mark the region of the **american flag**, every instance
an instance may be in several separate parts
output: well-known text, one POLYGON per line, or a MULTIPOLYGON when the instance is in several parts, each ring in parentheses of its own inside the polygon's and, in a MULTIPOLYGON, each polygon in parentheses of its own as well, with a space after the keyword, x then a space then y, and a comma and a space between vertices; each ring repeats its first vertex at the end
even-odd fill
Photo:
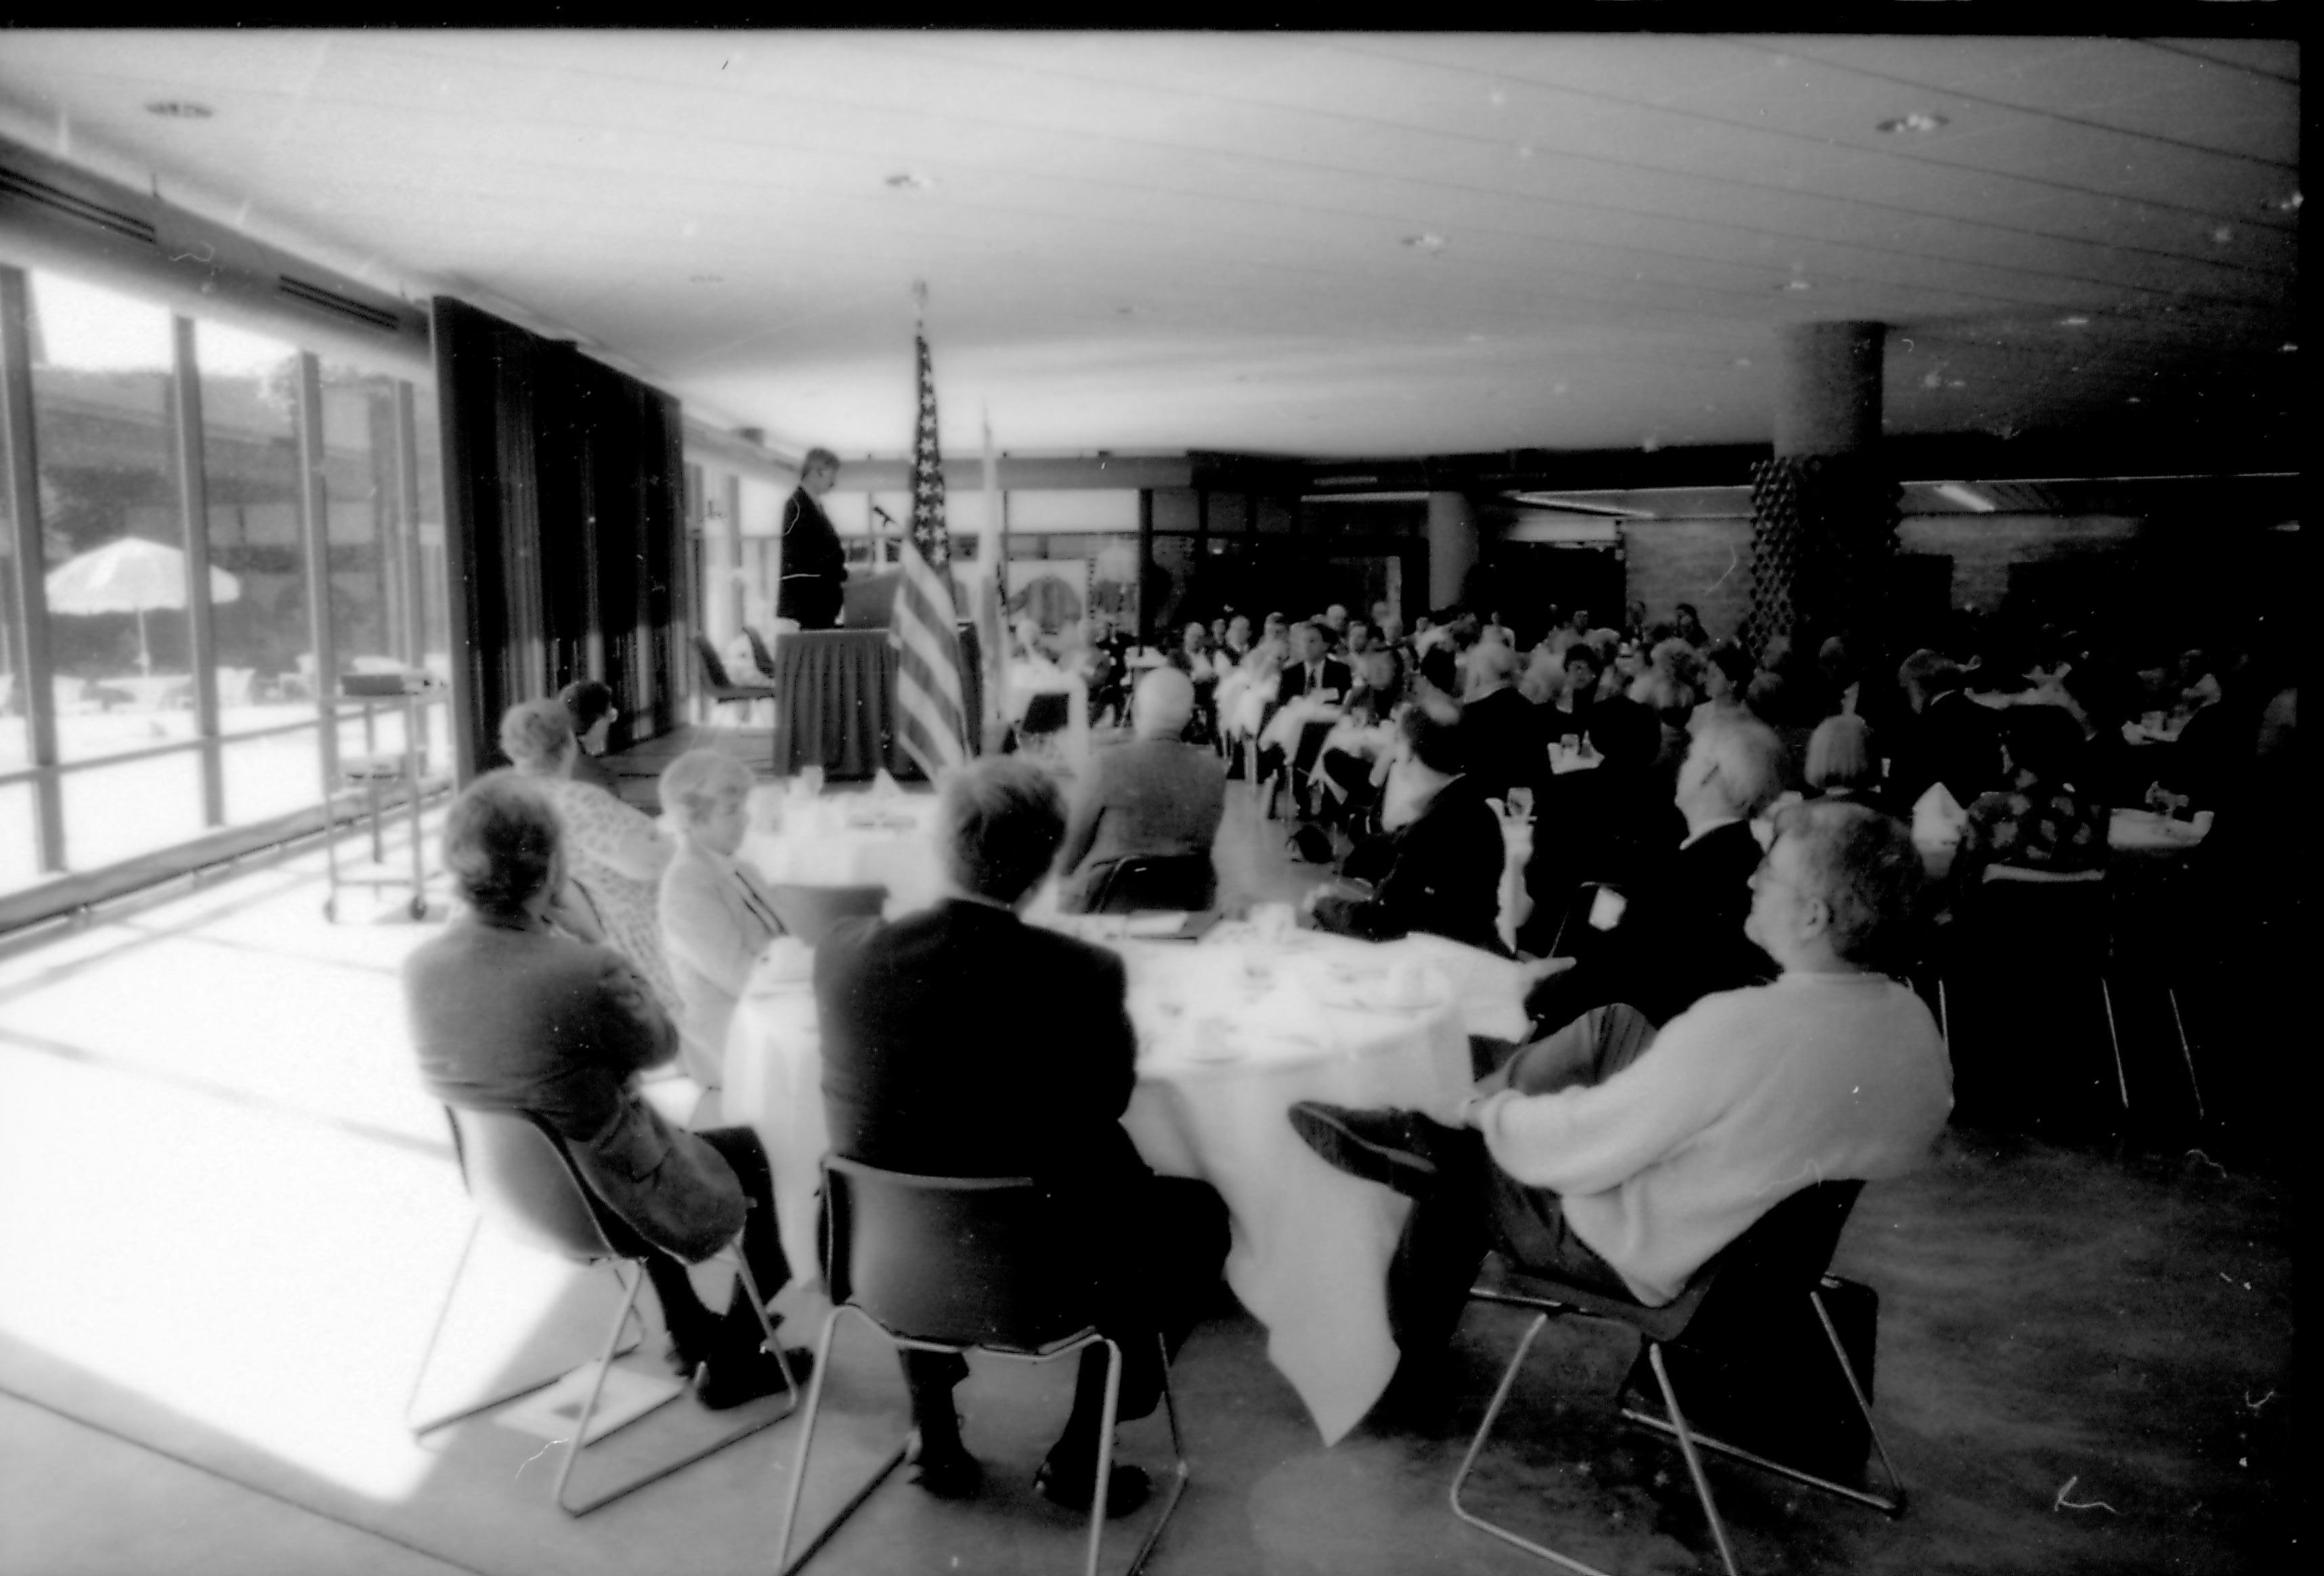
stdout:
POLYGON ((918 418, 913 454, 911 514, 903 552, 902 581, 894 605, 890 641, 899 652, 897 687, 901 743, 929 779, 966 759, 961 676, 943 479, 938 458, 936 410, 930 357, 924 332, 916 333, 918 383, 918 418))

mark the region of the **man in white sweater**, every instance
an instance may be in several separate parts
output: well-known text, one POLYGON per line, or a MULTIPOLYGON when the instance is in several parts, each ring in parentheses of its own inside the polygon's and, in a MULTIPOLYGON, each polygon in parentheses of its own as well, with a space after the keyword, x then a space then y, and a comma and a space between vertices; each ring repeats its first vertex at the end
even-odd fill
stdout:
POLYGON ((1306 1101, 1291 1108, 1294 1128, 1331 1163, 1415 1198, 1390 1276, 1389 1302, 1408 1396, 1450 1340, 1481 1257, 1497 1249, 1521 1265, 1655 1306, 1675 1298, 1693 1272, 1788 1194, 1820 1180, 1897 1176, 1923 1161, 1951 1110, 1950 1065, 1932 1017, 1913 991, 1877 970, 1908 925, 1923 874, 1919 857, 1902 825, 1860 805, 1821 800, 1792 806, 1756 874, 1746 932, 1783 970, 1775 983, 1711 994, 1655 1029, 1627 1005, 1599 1008, 1524 1052, 1460 1100, 1434 1111, 1354 1111, 1306 1101))

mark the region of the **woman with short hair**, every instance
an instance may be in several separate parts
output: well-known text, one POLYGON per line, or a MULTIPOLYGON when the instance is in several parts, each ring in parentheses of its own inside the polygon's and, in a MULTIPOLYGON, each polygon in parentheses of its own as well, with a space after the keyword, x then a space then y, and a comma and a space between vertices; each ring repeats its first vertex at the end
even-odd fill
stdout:
POLYGON ((1851 800, 1873 805, 1881 781, 1878 762, 1872 753, 1870 727, 1859 717, 1849 714, 1839 714, 1822 720, 1810 736, 1805 757, 1805 782, 1810 797, 1851 800))
POLYGON ((567 877, 586 900, 604 939, 636 964, 665 1012, 676 1012, 679 1001, 664 956, 656 909, 659 884, 673 852, 650 818, 594 785, 572 779, 571 771, 582 754, 562 700, 533 700, 511 707, 502 720, 499 743, 520 774, 540 784, 557 811, 568 853, 567 877))
POLYGON ((679 755, 661 774, 659 791, 666 817, 677 832, 678 850, 661 878, 657 899, 659 933, 676 987, 686 1069, 706 1090, 722 1087, 724 1050, 733 1009, 761 951, 785 931, 765 883, 736 857, 748 829, 747 798, 754 779, 747 765, 716 750, 696 749, 679 755))
POLYGON ((600 681, 586 679, 568 684, 557 697, 565 706, 580 751, 571 766, 571 780, 586 783, 619 797, 615 779, 601 760, 605 752, 611 726, 620 717, 612 689, 600 681))

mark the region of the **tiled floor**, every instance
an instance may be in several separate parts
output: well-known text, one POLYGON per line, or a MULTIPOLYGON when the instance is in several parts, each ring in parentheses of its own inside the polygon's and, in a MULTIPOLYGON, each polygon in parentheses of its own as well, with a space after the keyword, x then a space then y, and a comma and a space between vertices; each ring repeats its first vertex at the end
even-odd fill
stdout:
MULTIPOLYGON (((436 1110, 416 1088, 401 1034, 395 968, 422 934, 390 899, 324 924, 320 858, 305 856, 0 963, 0 1564, 12 1576, 160 1572, 765 1571, 797 1435, 788 1423, 579 1523, 549 1507, 540 1442, 484 1420, 413 1445, 401 1424, 409 1382, 468 1218, 436 1110)), ((1878 1410, 1915 1499, 1898 1523, 1713 1468, 1746 1570, 1907 1571, 2288 1569, 2292 1543, 2291 1199, 2285 1188, 2186 1150, 2068 1149, 1958 1133, 1927 1172, 1867 1191, 1838 1265, 1881 1291, 1878 1410)), ((1513 1571, 1541 1567, 1452 1520, 1443 1493, 1518 1326, 1483 1310, 1464 1326, 1444 1426, 1415 1433, 1362 1429, 1326 1451, 1265 1357, 1263 1331, 1239 1313, 1204 1325, 1177 1365, 1196 1480, 1155 1559, 1163 1572, 1513 1571)), ((1632 1354, 1627 1336, 1582 1325, 1545 1336, 1478 1491, 1488 1506, 1619 1572, 1709 1569, 1707 1535, 1674 1454, 1613 1424, 1605 1402, 1632 1354)), ((1075 1570, 1074 1525, 1030 1494, 1028 1476, 1060 1415, 1067 1378, 981 1368, 963 1393, 972 1443, 992 1467, 993 1493, 966 1507, 934 1504, 901 1484, 885 1490, 816 1564, 826 1572, 1075 1570)), ((525 1369, 594 1330, 604 1305, 587 1284, 508 1250, 492 1258, 451 1344, 470 1369, 525 1369)), ((811 1479, 811 1505, 902 1422, 893 1366, 867 1342, 844 1347, 834 1381, 831 1475, 811 1479)), ((1310 879, 1236 788, 1222 846, 1228 899, 1289 896, 1310 879)), ((644 1449, 712 1425, 684 1401, 633 1429, 618 1448, 644 1449)), ((1145 1424, 1124 1434, 1133 1458, 1155 1447, 1145 1424)))

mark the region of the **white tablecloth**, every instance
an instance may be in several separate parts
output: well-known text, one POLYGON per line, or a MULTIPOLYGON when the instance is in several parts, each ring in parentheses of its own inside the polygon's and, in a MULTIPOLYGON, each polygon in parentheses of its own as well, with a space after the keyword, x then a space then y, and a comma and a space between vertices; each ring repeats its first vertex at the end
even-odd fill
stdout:
MULTIPOLYGON (((1307 932, 1263 942, 1240 926, 1221 926, 1206 943, 1117 942, 1129 969, 1130 1014, 1139 1039, 1139 1084, 1124 1120, 1140 1152, 1159 1173, 1204 1178, 1220 1191, 1234 1225, 1226 1277, 1243 1304, 1268 1328, 1270 1357, 1305 1402, 1327 1444, 1342 1436, 1377 1401, 1397 1360, 1386 1314, 1386 1271, 1408 1206, 1397 1194, 1338 1172, 1307 1149, 1285 1120, 1290 1103, 1308 1098, 1356 1106, 1416 1105, 1470 1083, 1467 1031, 1480 1020, 1505 1029, 1523 987, 1515 965, 1431 936, 1380 945, 1307 932)), ((813 1264, 818 1163, 829 1142, 820 1090, 820 1032, 797 949, 774 954, 737 1007, 726 1054, 725 1113, 758 1129, 772 1163, 785 1249, 797 1264, 813 1264)))
POLYGON ((885 911, 890 917, 926 907, 938 897, 943 879, 931 834, 936 802, 933 795, 908 794, 881 800, 869 794, 843 794, 805 798, 789 797, 779 784, 761 784, 752 789, 750 801, 751 827, 739 854, 771 883, 817 886, 885 885, 890 894, 885 911))
MULTIPOLYGON (((2115 853, 2144 857, 2171 857, 2200 844, 2209 827, 2208 816, 2200 825, 2174 821, 2152 811, 2135 808, 2116 808, 2111 814, 2108 830, 2108 846, 2115 853)), ((1915 819, 1912 835, 1932 879, 1941 879, 1949 874, 1958 849, 1960 828, 1923 817, 1915 819)))

